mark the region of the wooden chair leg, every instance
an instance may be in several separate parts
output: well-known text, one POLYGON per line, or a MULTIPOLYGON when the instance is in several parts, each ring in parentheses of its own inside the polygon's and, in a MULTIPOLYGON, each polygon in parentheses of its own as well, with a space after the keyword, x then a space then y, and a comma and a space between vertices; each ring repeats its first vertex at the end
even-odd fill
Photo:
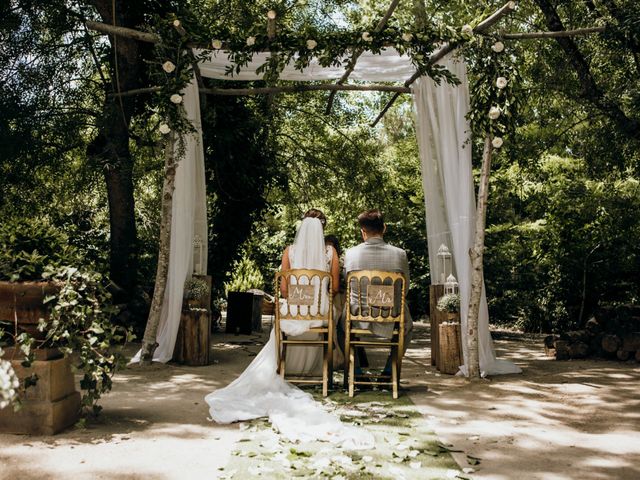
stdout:
POLYGON ((327 345, 328 367, 328 386, 329 390, 333 390, 333 335, 331 331, 327 335, 327 345))
POLYGON ((343 351, 344 355, 343 370, 344 373, 343 378, 343 389, 348 390, 349 374, 352 362, 350 354, 350 345, 348 339, 345 342, 344 350, 343 351))
POLYGON ((329 365, 328 352, 329 354, 328 348, 323 348, 324 352, 323 359, 323 397, 326 397, 328 394, 329 372, 329 365))
POLYGON ((349 364, 348 387, 348 391, 349 397, 353 397, 354 395, 355 368, 355 364, 354 347, 350 347, 349 354, 349 364))
POLYGON ((280 359, 279 372, 282 379, 285 379, 286 359, 286 353, 287 345, 283 343, 282 348, 282 352, 280 356, 280 359))
POLYGON ((391 373, 392 391, 393 399, 398 399, 398 356, 397 351, 398 350, 394 349, 391 360, 391 373))

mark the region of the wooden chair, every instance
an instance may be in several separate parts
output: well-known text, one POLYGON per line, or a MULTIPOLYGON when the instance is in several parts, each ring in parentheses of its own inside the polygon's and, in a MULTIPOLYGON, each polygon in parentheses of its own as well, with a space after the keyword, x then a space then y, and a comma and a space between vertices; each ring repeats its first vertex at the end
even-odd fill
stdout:
POLYGON ((275 329, 278 372, 282 378, 293 383, 322 383, 323 396, 327 396, 328 390, 332 387, 333 365, 333 339, 334 331, 332 283, 330 272, 318 270, 293 269, 276 273, 275 280, 275 329), (286 358, 288 347, 304 347, 323 348, 323 363, 321 379, 313 375, 286 375, 286 358), (282 331, 281 321, 322 321, 322 325, 311 327, 307 332, 317 333, 321 335, 321 339, 313 340, 307 340, 292 338, 282 331), (326 301, 326 312, 322 307, 323 300, 326 301))
POLYGON ((347 277, 347 289, 346 298, 347 304, 345 324, 345 378, 348 378, 348 395, 353 398, 355 385, 391 385, 393 398, 397 400, 401 371, 401 365, 404 348, 404 339, 405 323, 404 319, 405 307, 406 282, 402 273, 370 270, 350 272, 347 277), (391 368, 391 377, 383 375, 369 375, 366 380, 357 380, 355 374, 355 347, 390 348, 391 368), (390 339, 375 335, 371 330, 371 323, 393 324, 393 333, 390 339), (354 322, 369 322, 368 328, 364 328, 354 322))

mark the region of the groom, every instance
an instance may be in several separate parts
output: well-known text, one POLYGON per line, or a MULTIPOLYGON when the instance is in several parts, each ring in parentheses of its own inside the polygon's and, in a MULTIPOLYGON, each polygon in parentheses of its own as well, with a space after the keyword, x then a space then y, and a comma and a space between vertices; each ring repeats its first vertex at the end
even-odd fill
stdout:
MULTIPOLYGON (((386 231, 386 225, 380 210, 372 209, 361 213, 358 217, 358 223, 360 227, 363 243, 346 251, 344 263, 345 277, 349 272, 363 270, 376 270, 396 272, 402 273, 405 279, 405 292, 409 287, 409 269, 407 255, 403 249, 387 244, 383 238, 386 231)), ((391 338, 394 324, 388 323, 370 323, 369 328, 375 335, 386 338, 391 338)), ((404 345, 406 349, 411 338, 413 325, 411 316, 405 300, 405 320, 404 345)), ((338 327, 338 335, 341 349, 344 349, 346 306, 338 327)), ((357 298, 347 300, 357 308, 357 298)), ((385 373, 391 367, 388 361, 385 373)), ((356 367, 358 363, 359 355, 356 355, 356 367)))

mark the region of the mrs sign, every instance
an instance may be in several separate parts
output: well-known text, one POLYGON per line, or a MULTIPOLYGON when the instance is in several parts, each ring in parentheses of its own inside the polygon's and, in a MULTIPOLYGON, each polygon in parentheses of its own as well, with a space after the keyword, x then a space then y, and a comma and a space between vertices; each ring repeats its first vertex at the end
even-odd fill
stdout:
POLYGON ((309 306, 313 305, 314 301, 315 287, 311 285, 291 285, 289 290, 288 301, 289 305, 298 305, 309 306))

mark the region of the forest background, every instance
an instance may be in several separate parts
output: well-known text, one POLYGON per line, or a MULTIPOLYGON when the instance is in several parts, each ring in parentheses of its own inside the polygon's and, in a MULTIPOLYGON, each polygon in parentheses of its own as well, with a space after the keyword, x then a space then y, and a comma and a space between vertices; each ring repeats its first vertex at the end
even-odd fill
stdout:
MULTIPOLYGON (((268 1, 222 0, 134 1, 0 0, 0 247, 0 277, 24 278, 41 263, 70 264, 104 273, 111 280, 116 302, 123 307, 117 321, 140 330, 145 325, 157 259, 163 158, 159 120, 151 109, 151 94, 117 97, 112 93, 150 86, 157 68, 150 46, 122 38, 115 41, 85 29, 86 19, 136 28, 172 16, 197 19, 203 26, 222 21, 247 29, 266 24, 265 11, 277 7, 280 21, 298 28, 333 29, 372 24, 388 7, 386 0, 268 1)), ((608 25, 604 34, 553 40, 505 41, 508 54, 514 56, 522 79, 519 129, 495 156, 489 198, 484 273, 492 323, 533 332, 562 331, 580 327, 599 306, 640 302, 640 5, 634 0, 533 0, 520 2, 518 10, 503 22, 505 31, 541 31, 608 25)), ((429 272, 423 195, 410 96, 403 96, 373 129, 370 124, 388 99, 387 93, 338 93, 331 115, 325 115, 328 93, 309 92, 292 95, 244 97, 202 96, 202 110, 209 213, 209 273, 213 276, 215 300, 221 306, 228 289, 264 288, 268 293, 284 247, 292 241, 299 216, 312 206, 328 213, 327 233, 336 234, 344 250, 360 241, 355 216, 366 208, 382 208, 388 224, 387 241, 408 251, 412 276, 409 302, 416 317, 428 311, 429 272)), ((420 20, 462 26, 497 8, 503 1, 485 2, 402 0, 393 20, 406 29, 420 20)), ((471 82, 482 70, 468 57, 471 82)), ((480 166, 481 147, 474 142, 474 166, 480 166)), ((205 79, 207 86, 221 86, 223 82, 205 79)), ((242 85, 225 81, 224 86, 242 85)))

